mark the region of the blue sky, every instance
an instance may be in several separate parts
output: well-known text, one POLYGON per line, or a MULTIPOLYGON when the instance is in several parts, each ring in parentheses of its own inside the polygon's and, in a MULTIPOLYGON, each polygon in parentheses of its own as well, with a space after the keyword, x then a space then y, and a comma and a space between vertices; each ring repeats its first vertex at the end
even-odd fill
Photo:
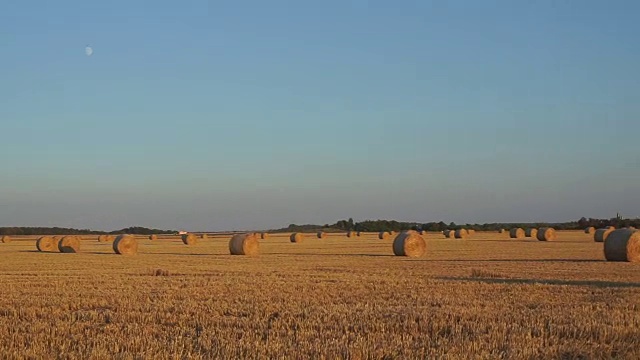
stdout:
POLYGON ((636 1, 258 1, 92 1, 8 1, 0 4, 0 200, 0 226, 68 226, 110 230, 133 225, 194 230, 254 229, 285 226, 290 223, 330 223, 342 218, 472 222, 562 221, 586 217, 640 216, 640 143, 640 22, 640 3, 636 1), (88 43, 95 51, 89 58, 83 51, 88 43))

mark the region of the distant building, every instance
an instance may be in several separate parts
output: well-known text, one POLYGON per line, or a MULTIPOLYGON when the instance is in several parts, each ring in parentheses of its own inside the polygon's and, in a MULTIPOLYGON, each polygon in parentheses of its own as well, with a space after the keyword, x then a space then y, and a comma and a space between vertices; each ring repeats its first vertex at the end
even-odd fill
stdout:
POLYGON ((178 232, 178 235, 184 235, 189 233, 186 231, 182 231, 182 230, 178 232))

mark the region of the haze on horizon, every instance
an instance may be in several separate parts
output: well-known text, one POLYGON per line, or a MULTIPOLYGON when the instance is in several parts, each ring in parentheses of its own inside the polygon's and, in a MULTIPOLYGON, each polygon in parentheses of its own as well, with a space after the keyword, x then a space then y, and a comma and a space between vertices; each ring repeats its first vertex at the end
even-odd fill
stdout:
POLYGON ((328 1, 302 4, 296 0, 252 3, 193 1, 186 5, 171 1, 143 2, 114 1, 94 3, 61 0, 0 3, 0 132, 0 226, 57 226, 111 230, 135 225, 165 229, 216 230, 275 228, 294 223, 331 223, 344 218, 469 223, 499 222, 566 221, 587 217, 639 216, 640 46, 639 2, 632 1, 444 1, 328 1), (88 43, 94 51, 90 57, 84 53, 88 43))

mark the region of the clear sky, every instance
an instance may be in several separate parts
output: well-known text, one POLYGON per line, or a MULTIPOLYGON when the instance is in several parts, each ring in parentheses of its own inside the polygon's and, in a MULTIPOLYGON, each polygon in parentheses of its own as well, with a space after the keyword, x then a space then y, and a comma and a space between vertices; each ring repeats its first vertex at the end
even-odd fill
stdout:
POLYGON ((67 226, 110 230, 133 225, 192 230, 256 229, 285 226, 291 223, 332 223, 342 218, 473 222, 564 221, 587 217, 640 216, 640 1, 488 1, 143 1, 24 1, 0 2, 0 226, 67 226), (94 48, 92 57, 85 54, 87 44, 94 48))

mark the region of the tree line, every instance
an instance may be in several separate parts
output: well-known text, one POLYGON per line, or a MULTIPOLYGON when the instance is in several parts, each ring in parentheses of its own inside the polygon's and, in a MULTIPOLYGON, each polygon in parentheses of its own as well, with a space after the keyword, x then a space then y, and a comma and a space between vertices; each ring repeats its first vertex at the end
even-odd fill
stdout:
POLYGON ((88 229, 80 229, 57 227, 0 227, 0 235, 25 235, 29 236, 36 235, 96 235, 110 234, 114 235, 121 234, 136 234, 140 235, 163 234, 173 234, 178 232, 174 230, 169 230, 151 229, 143 227, 134 226, 109 232, 101 231, 96 231, 88 229))
POLYGON ((373 232, 390 231, 421 230, 437 232, 449 229, 456 230, 461 228, 472 229, 478 231, 496 231, 518 227, 525 229, 530 228, 553 227, 557 230, 582 230, 588 227, 602 228, 608 226, 613 226, 617 228, 628 227, 632 226, 640 229, 640 219, 622 219, 619 215, 615 218, 609 219, 582 218, 576 221, 553 223, 540 222, 530 223, 523 222, 519 223, 511 223, 457 224, 453 222, 447 223, 443 221, 435 222, 405 222, 393 220, 367 220, 360 222, 354 222, 352 218, 345 220, 340 220, 333 224, 317 225, 301 225, 291 224, 286 228, 278 229, 273 231, 303 232, 326 231, 354 231, 373 232))
MULTIPOLYGON (((454 230, 462 228, 480 231, 495 231, 517 227, 524 228, 537 228, 550 226, 558 230, 582 230, 588 227, 602 228, 608 226, 613 226, 617 228, 632 227, 640 228, 640 219, 624 219, 617 215, 615 218, 607 219, 588 218, 584 217, 576 221, 557 223, 509 223, 457 224, 453 222, 447 223, 443 221, 435 222, 405 222, 393 220, 368 220, 356 222, 351 218, 344 220, 340 220, 333 224, 326 224, 322 225, 308 224, 303 225, 291 224, 285 228, 269 230, 272 232, 308 232, 325 231, 329 232, 350 231, 376 232, 385 231, 426 230, 424 231, 439 232, 447 229, 454 230)), ((133 234, 143 235, 160 234, 178 234, 177 230, 163 230, 135 226, 109 232, 86 229, 80 229, 57 227, 0 227, 0 235, 72 235, 133 234)))

